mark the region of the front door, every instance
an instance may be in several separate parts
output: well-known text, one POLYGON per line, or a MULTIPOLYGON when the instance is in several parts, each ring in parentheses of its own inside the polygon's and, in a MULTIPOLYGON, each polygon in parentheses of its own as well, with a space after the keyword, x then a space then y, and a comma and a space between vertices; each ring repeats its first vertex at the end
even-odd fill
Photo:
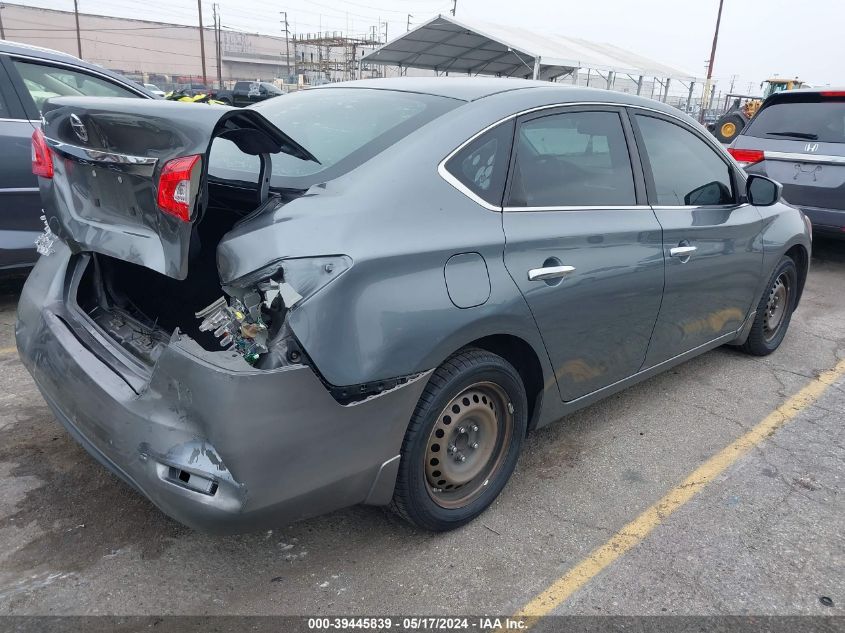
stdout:
POLYGON ((651 208, 647 206, 641 169, 624 111, 614 107, 584 106, 538 111, 517 120, 512 164, 503 217, 506 240, 505 265, 528 302, 547 348, 563 400, 570 401, 636 373, 642 365, 660 305, 663 283, 663 259, 660 227, 651 208))
POLYGON ((737 331, 742 325, 751 307, 760 298, 755 296, 759 287, 763 261, 761 237, 762 217, 755 207, 745 202, 739 190, 745 181, 726 158, 707 140, 685 124, 657 114, 635 112, 633 117, 650 199, 663 231, 663 245, 665 257, 665 285, 662 304, 644 366, 649 367, 737 331))

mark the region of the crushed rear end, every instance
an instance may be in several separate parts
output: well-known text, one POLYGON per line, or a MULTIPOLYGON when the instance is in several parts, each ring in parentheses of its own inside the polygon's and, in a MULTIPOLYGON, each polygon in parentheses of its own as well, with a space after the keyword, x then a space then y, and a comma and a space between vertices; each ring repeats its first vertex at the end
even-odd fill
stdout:
POLYGON ((314 291, 341 275, 352 262, 342 256, 287 259, 280 253, 259 269, 234 279, 218 270, 219 247, 230 231, 268 215, 306 192, 272 193, 267 186, 272 155, 281 152, 312 160, 309 153, 256 112, 160 101, 59 99, 45 107, 41 159, 49 159, 52 172, 39 178, 47 227, 41 257, 20 295, 16 335, 21 357, 57 418, 89 453, 179 521, 197 529, 220 532, 242 531, 304 518, 358 503, 386 504, 391 497, 404 429, 425 384, 425 374, 407 377, 356 398, 341 398, 322 378, 287 326, 288 316, 314 291), (217 137, 235 145, 242 153, 260 157, 255 183, 221 183, 208 176, 209 152, 217 137))

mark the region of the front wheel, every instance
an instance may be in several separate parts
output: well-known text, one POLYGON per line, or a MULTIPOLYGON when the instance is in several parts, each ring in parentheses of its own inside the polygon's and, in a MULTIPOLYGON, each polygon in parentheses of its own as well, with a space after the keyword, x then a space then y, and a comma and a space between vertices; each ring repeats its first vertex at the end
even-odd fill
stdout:
POLYGON ((759 356, 768 355, 778 348, 786 334, 797 299, 798 283, 798 273, 794 261, 788 256, 784 256, 775 269, 757 307, 757 312, 749 336, 740 349, 749 354, 759 356))
POLYGON ((433 373, 412 417, 403 443, 399 470, 392 508, 405 519, 422 528, 434 531, 445 531, 464 525, 482 513, 495 499, 504 487, 515 468, 527 426, 527 398, 520 376, 510 363, 495 354, 479 349, 465 349, 453 355, 433 373))

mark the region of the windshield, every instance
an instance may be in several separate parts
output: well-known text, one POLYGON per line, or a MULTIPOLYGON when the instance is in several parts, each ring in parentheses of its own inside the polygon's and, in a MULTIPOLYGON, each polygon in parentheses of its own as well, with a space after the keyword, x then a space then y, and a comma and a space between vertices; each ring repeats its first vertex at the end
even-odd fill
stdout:
POLYGON ((821 99, 816 95, 810 100, 776 102, 761 109, 743 134, 760 138, 775 138, 801 140, 810 140, 826 142, 845 143, 845 100, 821 99))
MULTIPOLYGON (((373 89, 339 88, 322 88, 301 91, 259 103, 250 107, 258 111, 277 127, 311 152, 321 162, 304 161, 285 154, 272 155, 272 187, 305 189, 314 184, 332 179, 355 168, 418 128, 462 103, 458 100, 437 96, 373 89)), ((259 166, 258 157, 243 154, 228 140, 215 138, 209 160, 209 172, 212 177, 256 183, 259 166)))

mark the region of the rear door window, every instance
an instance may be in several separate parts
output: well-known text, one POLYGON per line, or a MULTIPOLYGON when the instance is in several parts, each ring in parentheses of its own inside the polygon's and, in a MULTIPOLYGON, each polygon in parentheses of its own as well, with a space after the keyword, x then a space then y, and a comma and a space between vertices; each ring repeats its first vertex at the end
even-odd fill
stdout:
POLYGON ((647 115, 635 115, 645 147, 646 164, 650 169, 653 188, 654 204, 662 206, 703 206, 732 204, 735 200, 729 163, 717 154, 707 143, 690 131, 679 125, 647 115))
POLYGON ((636 204, 634 178, 623 127, 618 113, 606 111, 585 112, 581 111, 548 115, 522 122, 516 134, 516 155, 508 205, 514 207, 610 206, 632 206, 636 204))
POLYGON ((804 101, 790 101, 776 102, 761 109, 743 134, 749 136, 761 138, 805 141, 815 141, 839 143, 845 143, 845 99, 825 100, 815 97, 804 101))
POLYGON ((22 79, 27 91, 33 100, 37 109, 41 111, 45 100, 52 97, 66 96, 139 97, 139 94, 115 83, 84 72, 62 66, 52 66, 47 64, 26 62, 14 59, 14 65, 22 79))

